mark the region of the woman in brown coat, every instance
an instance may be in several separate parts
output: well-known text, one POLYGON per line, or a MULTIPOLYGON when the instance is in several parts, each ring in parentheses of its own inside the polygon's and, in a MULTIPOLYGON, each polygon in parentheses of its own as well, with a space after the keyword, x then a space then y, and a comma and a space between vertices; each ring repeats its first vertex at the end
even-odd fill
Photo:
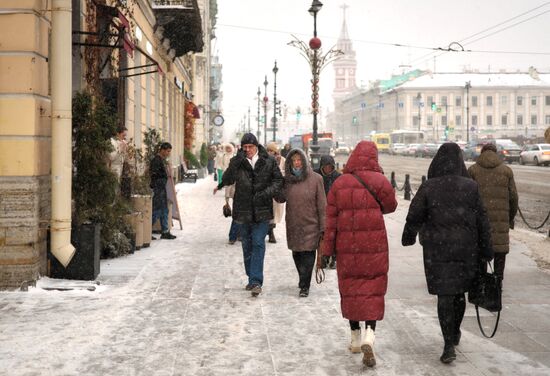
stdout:
POLYGON ((306 157, 302 151, 298 149, 289 151, 285 164, 285 171, 283 191, 283 197, 276 198, 278 202, 286 202, 286 217, 285 215, 288 248, 293 251, 293 257, 299 276, 300 297, 308 297, 311 279, 316 256, 316 251, 325 226, 325 217, 326 199, 322 177, 314 172, 308 163, 306 157))
POLYGON ((494 265, 495 273, 499 276, 502 282, 504 272, 506 255, 509 251, 509 231, 513 226, 515 216, 518 210, 518 197, 512 170, 507 166, 503 162, 496 153, 497 150, 495 144, 486 144, 483 148, 475 164, 468 169, 470 176, 478 183, 482 199, 488 215, 491 228, 491 236, 494 253, 494 265))

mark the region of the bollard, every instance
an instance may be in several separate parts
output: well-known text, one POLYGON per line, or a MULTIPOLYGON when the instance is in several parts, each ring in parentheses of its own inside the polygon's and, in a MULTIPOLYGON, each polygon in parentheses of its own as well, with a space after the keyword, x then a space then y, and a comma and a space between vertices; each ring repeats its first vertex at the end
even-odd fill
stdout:
POLYGON ((409 182, 410 177, 409 174, 407 174, 405 175, 404 192, 404 199, 410 201, 411 199, 411 191, 410 180, 409 182))
POLYGON ((424 184, 426 180, 426 176, 422 175, 421 179, 421 183, 424 184))
POLYGON ((391 184, 394 189, 397 189, 397 185, 395 179, 395 173, 393 170, 391 173, 391 184))

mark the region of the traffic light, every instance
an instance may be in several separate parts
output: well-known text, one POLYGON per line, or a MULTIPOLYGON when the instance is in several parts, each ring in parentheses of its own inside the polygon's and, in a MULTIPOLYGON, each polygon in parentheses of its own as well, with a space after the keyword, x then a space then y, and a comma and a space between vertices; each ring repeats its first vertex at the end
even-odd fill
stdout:
POLYGON ((433 103, 432 101, 431 106, 432 111, 436 111, 437 107, 436 103, 434 101, 433 103))
POLYGON ((446 125, 444 133, 446 141, 448 139, 449 129, 448 125, 447 127, 446 125))

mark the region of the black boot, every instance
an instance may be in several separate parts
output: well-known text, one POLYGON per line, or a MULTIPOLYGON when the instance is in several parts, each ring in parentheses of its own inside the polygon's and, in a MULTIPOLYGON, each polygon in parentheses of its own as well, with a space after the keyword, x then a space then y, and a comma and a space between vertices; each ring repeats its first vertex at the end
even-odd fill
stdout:
POLYGON ((268 235, 269 237, 268 242, 271 243, 276 243, 276 239, 274 233, 273 228, 270 228, 268 235))
POLYGON ((444 350, 440 358, 440 362, 447 364, 451 363, 456 359, 456 355, 454 346, 452 343, 446 342, 444 348, 444 350))

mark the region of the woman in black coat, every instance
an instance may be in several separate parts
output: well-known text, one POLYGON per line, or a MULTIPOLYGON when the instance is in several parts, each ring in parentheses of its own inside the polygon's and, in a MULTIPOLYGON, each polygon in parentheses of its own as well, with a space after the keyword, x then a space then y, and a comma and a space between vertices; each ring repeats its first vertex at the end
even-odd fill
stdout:
POLYGON ((461 336, 460 327, 465 311, 465 293, 469 288, 479 267, 481 260, 491 260, 493 256, 488 218, 486 214, 476 182, 469 178, 459 146, 454 143, 445 143, 440 148, 429 167, 428 179, 419 189, 411 203, 402 237, 403 247, 415 244, 417 232, 423 249, 425 274, 429 293, 438 296, 438 315, 445 343, 443 353, 440 360, 445 363, 450 363, 456 358, 454 346, 458 345, 461 336))

